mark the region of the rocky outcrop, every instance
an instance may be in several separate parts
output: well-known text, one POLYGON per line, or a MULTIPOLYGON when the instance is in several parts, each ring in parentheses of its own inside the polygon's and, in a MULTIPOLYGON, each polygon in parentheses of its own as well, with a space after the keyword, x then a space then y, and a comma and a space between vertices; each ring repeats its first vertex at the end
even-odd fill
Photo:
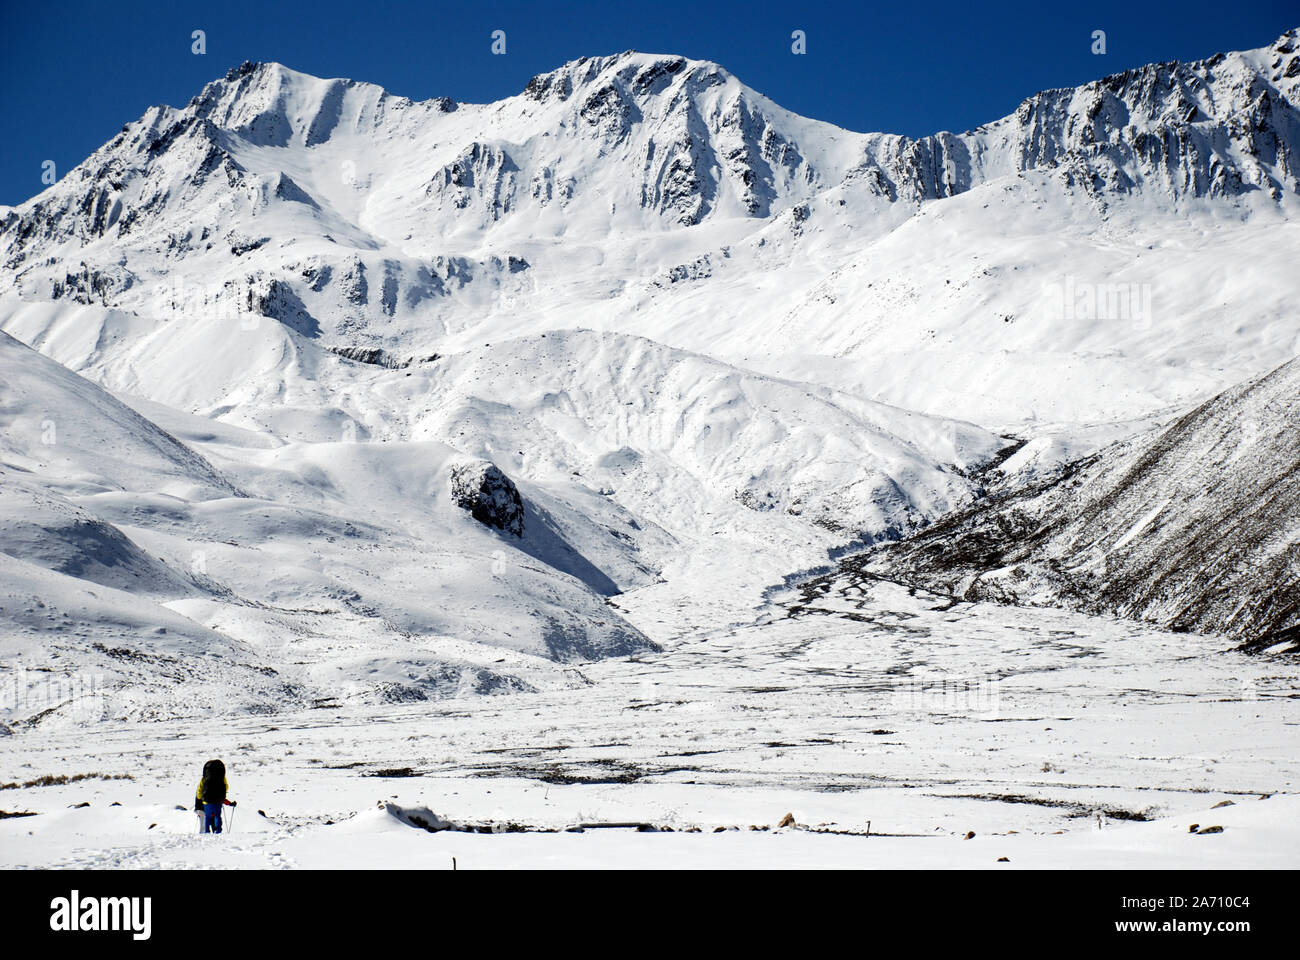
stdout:
POLYGON ((426 196, 441 201, 445 199, 453 210, 461 211, 473 206, 481 209, 490 223, 511 212, 519 169, 509 154, 498 145, 475 142, 462 151, 459 156, 436 173, 425 189, 426 196))
POLYGON ((274 185, 272 189, 273 196, 278 199, 293 202, 301 203, 318 210, 319 206, 313 198, 285 173, 280 173, 274 179, 274 185))
POLYGON ((523 501, 516 486, 499 468, 486 460, 453 466, 450 476, 451 496, 457 506, 470 512, 474 519, 483 524, 521 538, 524 531, 524 512, 523 501))
POLYGON ((283 280, 259 276, 250 278, 246 298, 246 307, 250 312, 276 320, 305 337, 316 338, 320 333, 320 327, 290 283, 283 280))

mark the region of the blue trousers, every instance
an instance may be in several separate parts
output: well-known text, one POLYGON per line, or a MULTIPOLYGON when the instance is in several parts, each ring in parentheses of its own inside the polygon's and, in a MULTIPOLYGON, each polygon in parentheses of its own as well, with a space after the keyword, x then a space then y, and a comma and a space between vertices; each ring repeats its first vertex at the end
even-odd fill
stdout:
POLYGON ((217 804, 205 803, 203 808, 204 812, 204 833, 213 833, 220 834, 222 831, 222 804, 217 804))

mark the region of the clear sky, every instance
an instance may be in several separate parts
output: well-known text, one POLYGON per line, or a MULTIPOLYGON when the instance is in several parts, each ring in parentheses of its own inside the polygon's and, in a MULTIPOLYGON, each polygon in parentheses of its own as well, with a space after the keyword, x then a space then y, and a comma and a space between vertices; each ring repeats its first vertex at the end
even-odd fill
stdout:
POLYGON ((273 60, 315 75, 371 81, 415 100, 442 95, 469 102, 494 100, 520 91, 530 77, 578 57, 634 49, 717 61, 753 88, 793 111, 858 131, 886 131, 918 136, 944 129, 961 131, 1008 114, 1025 97, 1041 89, 1073 85, 1147 62, 1204 57, 1219 51, 1263 46, 1300 22, 1298 0, 1091 2, 992 3, 952 0, 876 3, 656 0, 641 2, 337 2, 205 2, 0 0, 0 203, 16 204, 42 190, 42 162, 52 159, 60 177, 152 104, 183 105, 208 82, 244 60, 273 60), (798 29, 806 34, 806 55, 793 55, 791 34, 798 29), (206 54, 193 54, 192 31, 205 30, 206 54), (491 53, 494 30, 505 30, 506 54, 491 53), (1093 54, 1093 30, 1106 31, 1106 54, 1093 54))

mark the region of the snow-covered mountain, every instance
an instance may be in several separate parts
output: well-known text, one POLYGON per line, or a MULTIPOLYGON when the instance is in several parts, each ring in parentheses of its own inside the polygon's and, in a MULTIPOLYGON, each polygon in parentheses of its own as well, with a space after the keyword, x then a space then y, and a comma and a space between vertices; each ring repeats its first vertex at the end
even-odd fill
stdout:
MULTIPOLYGON (((277 64, 244 64, 208 86, 183 109, 153 108, 46 193, 6 215, 7 266, 28 279, 33 260, 66 242, 85 247, 105 237, 133 245, 167 237, 169 254, 178 261, 229 238, 236 258, 260 237, 234 238, 231 213, 257 218, 278 207, 298 224, 334 230, 333 243, 360 247, 477 248, 519 240, 664 230, 733 218, 768 219, 837 186, 857 185, 890 201, 948 197, 1017 173, 1051 168, 1096 197, 1148 192, 1176 197, 1236 197, 1259 190, 1277 202, 1300 189, 1296 95, 1300 82, 1296 30, 1266 48, 1189 63, 1152 64, 1076 88, 1036 93, 1003 119, 959 135, 943 133, 917 140, 892 135, 855 134, 789 114, 713 63, 634 53, 575 61, 532 80, 520 95, 487 105, 408 101, 371 84, 313 78, 277 64)), ((415 278, 401 277, 397 293, 410 300, 415 278)), ((269 243, 280 247, 290 239, 268 225, 269 243)))
MULTIPOLYGON (((154 107, 42 194, 0 214, 0 318, 6 439, 1 460, 4 620, 29 656, 45 656, 29 637, 74 629, 148 656, 208 658, 219 637, 251 668, 291 679, 264 697, 247 685, 249 710, 276 702, 398 698, 582 683, 564 664, 653 647, 659 605, 683 606, 726 623, 752 614, 768 587, 857 545, 904 536, 981 497, 997 463, 1028 439, 1011 464, 1038 478, 1288 360, 1297 351, 1300 41, 1293 30, 1263 49, 1148 67, 1028 98, 1010 116, 968 132, 916 138, 850 132, 787 112, 713 63, 631 52, 570 62, 499 103, 413 102, 370 84, 306 76, 278 64, 245 64, 204 88, 186 107, 154 107), (166 645, 189 630, 198 639, 183 654, 166 645)), ((239 679, 216 670, 212 698, 239 679)))
POLYGON ((1296 194, 1298 43, 1293 30, 1266 48, 1132 70, 1075 89, 1040 92, 1003 119, 970 132, 919 138, 853 133, 789 114, 713 63, 634 53, 577 61, 533 80, 520 95, 495 103, 412 102, 369 84, 309 77, 276 64, 246 64, 208 86, 183 109, 154 108, 41 195, 6 214, 0 226, 0 294, 114 307, 160 322, 206 316, 247 325, 264 316, 329 349, 396 364, 485 342, 575 325, 635 334, 781 376, 827 382, 876 400, 1000 426, 1137 418, 1173 410, 1289 358, 1300 329, 1284 309, 1300 240, 1291 216, 1296 194))
MULTIPOLYGON (((651 649, 653 644, 602 601, 605 596, 649 578, 632 545, 617 551, 616 528, 635 524, 625 512, 593 495, 580 511, 544 490, 519 489, 499 472, 438 442, 293 444, 140 401, 147 413, 168 423, 166 430, 83 378, 0 333, 0 632, 7 656, 32 670, 76 669, 122 682, 108 706, 113 715, 162 716, 216 709, 256 711, 348 699, 391 701, 582 682, 559 664, 651 649), (566 539, 567 534, 610 544, 594 564, 566 539)), ((641 541, 658 547, 664 537, 650 530, 641 541)))

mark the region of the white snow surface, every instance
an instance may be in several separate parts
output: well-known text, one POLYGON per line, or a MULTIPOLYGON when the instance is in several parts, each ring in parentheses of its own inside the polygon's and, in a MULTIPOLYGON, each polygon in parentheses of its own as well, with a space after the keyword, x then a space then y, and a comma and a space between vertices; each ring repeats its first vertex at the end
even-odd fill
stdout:
POLYGON ((1220 640, 1072 613, 967 604, 886 583, 849 583, 809 610, 784 589, 851 550, 908 534, 980 498, 986 484, 1038 483, 1104 446, 1165 424, 1226 387, 1258 376, 1299 353, 1300 55, 1293 30, 1265 48, 1137 70, 1028 98, 1009 116, 971 131, 919 139, 855 133, 789 113, 711 62, 633 52, 570 62, 499 103, 413 102, 367 83, 307 76, 279 64, 243 64, 181 108, 155 107, 50 188, 0 218, 0 781, 0 809, 38 815, 0 819, 0 863, 12 866, 450 866, 825 866, 1293 866, 1298 858, 1293 660, 1245 657, 1220 640), (221 754, 241 804, 234 833, 218 842, 193 836, 188 773, 221 754), (487 461, 506 478, 487 496, 497 510, 519 498, 523 535, 470 513, 452 479, 487 461), (414 821, 516 827, 520 833, 423 832, 414 821), (641 822, 674 830, 554 832, 581 823, 641 822), (129 774, 131 778, 26 786, 44 775, 129 774))
POLYGON ((447 869, 566 867, 1269 868, 1294 867, 1300 844, 1292 707, 1298 667, 1225 651, 1212 639, 1064 612, 961 603, 880 581, 866 589, 846 585, 809 610, 780 597, 767 617, 742 629, 696 630, 668 651, 586 665, 584 689, 223 719, 219 722, 103 723, 91 741, 77 727, 0 737, 1 809, 37 815, 0 820, 0 863, 6 866, 159 867, 408 867, 447 869), (224 758, 237 808, 233 834, 197 837, 191 799, 201 762, 211 756, 224 758), (40 778, 87 775, 63 784, 22 786, 40 778), (432 833, 413 825, 412 815, 440 829, 432 833), (598 826, 631 823, 654 831, 598 826), (796 825, 776 829, 789 812, 796 825))

